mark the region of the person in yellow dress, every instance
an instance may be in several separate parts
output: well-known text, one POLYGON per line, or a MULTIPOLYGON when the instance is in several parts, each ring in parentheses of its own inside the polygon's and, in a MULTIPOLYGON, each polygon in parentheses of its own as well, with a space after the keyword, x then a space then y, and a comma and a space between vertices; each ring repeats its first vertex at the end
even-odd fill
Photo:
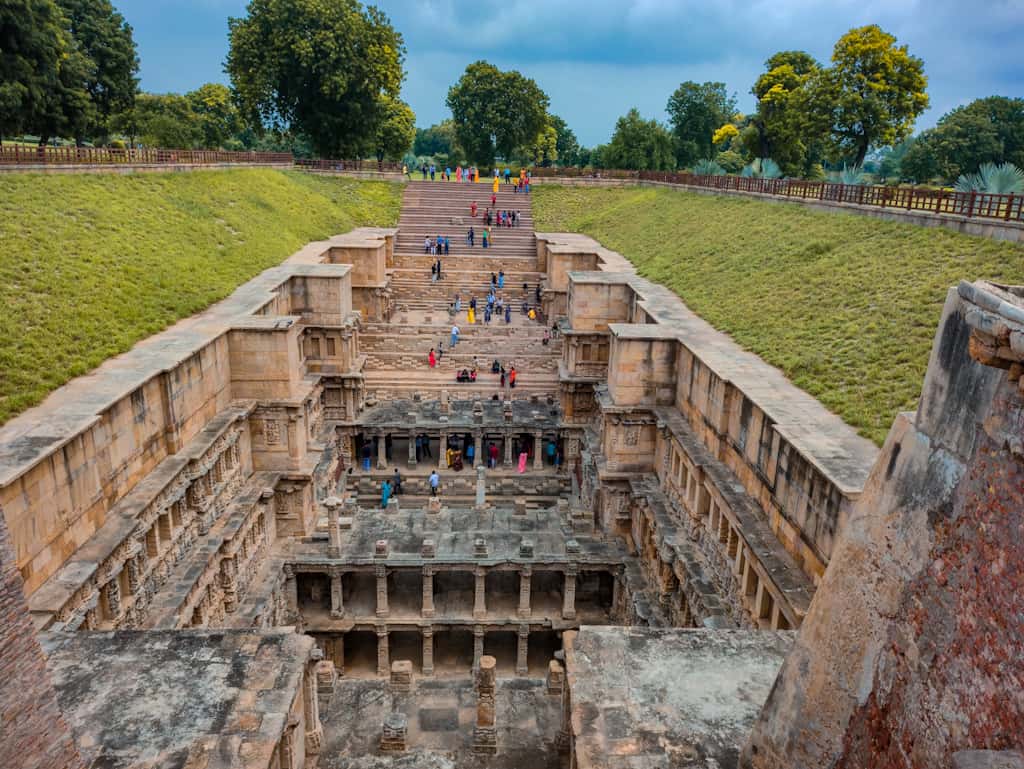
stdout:
POLYGON ((492 189, 495 195, 499 190, 499 177, 495 176, 493 180, 492 189))
POLYGON ((475 324, 475 311, 471 306, 468 310, 468 323, 471 325, 475 324))

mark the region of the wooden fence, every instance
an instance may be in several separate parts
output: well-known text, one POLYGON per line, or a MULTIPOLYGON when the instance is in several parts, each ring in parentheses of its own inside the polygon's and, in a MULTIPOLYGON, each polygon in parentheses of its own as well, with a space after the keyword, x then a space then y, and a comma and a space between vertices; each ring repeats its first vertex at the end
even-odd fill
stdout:
POLYGON ((57 147, 45 146, 5 145, 0 148, 0 165, 173 165, 264 164, 271 165, 290 164, 294 161, 291 153, 255 152, 237 152, 201 150, 129 149, 65 146, 57 147))
POLYGON ((391 172, 401 172, 402 164, 397 162, 369 160, 304 159, 295 159, 295 166, 305 170, 328 171, 335 171, 339 172, 348 171, 391 172))
POLYGON ((897 187, 881 185, 850 185, 829 182, 783 179, 757 179, 730 175, 702 176, 686 173, 611 170, 585 171, 574 168, 537 168, 531 173, 540 178, 549 177, 627 179, 675 184, 716 190, 733 191, 805 200, 816 200, 897 209, 926 211, 941 214, 1011 221, 1024 221, 1024 195, 950 191, 912 187, 897 187))

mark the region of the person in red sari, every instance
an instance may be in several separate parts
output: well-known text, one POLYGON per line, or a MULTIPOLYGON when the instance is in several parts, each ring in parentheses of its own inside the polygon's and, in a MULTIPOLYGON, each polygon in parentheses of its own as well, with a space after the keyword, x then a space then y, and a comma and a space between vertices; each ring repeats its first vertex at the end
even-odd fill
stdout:
POLYGON ((431 348, 428 355, 428 362, 430 367, 433 368, 437 365, 437 361, 435 353, 434 348, 431 348))
POLYGON ((474 202, 472 202, 470 207, 471 213, 471 217, 474 219, 477 213, 477 204, 474 200, 474 202))

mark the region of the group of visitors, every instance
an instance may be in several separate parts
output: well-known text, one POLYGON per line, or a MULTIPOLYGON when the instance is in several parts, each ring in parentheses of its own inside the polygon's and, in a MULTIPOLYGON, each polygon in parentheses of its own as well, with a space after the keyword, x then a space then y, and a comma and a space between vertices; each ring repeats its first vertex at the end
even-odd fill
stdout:
MULTIPOLYGON (((419 169, 423 180, 436 181, 439 175, 442 181, 452 181, 454 175, 455 182, 479 182, 479 169, 474 166, 457 166, 454 171, 449 166, 441 170, 433 163, 422 163, 419 169)), ((526 169, 520 169, 519 177, 514 180, 510 168, 505 167, 503 172, 496 166, 493 172, 493 189, 496 194, 503 178, 506 185, 512 185, 514 193, 529 192, 532 180, 532 172, 526 169)), ((412 172, 407 164, 402 165, 402 174, 411 179, 412 172)))
POLYGON ((424 254, 437 255, 449 255, 450 243, 450 239, 445 236, 437 235, 434 239, 429 236, 425 236, 424 243, 424 254))

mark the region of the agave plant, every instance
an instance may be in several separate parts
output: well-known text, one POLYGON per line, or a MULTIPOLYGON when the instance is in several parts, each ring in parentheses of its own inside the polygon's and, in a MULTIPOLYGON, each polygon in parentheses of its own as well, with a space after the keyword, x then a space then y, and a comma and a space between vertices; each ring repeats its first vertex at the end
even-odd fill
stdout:
POLYGON ((837 175, 839 182, 845 185, 854 185, 861 184, 864 179, 864 175, 863 166, 859 165, 848 166, 844 164, 843 169, 837 175))
POLYGON ((725 169, 715 161, 708 159, 704 159, 695 163, 691 171, 694 175, 701 176, 714 176, 725 175, 725 169))
POLYGON ((978 172, 973 174, 963 174, 957 180, 954 186, 957 191, 964 192, 974 191, 1001 194, 1017 193, 1024 192, 1024 171, 1010 163, 997 164, 991 163, 984 163, 979 168, 978 172))
POLYGON ((782 170, 776 162, 770 158, 757 158, 741 170, 741 176, 747 178, 759 178, 768 179, 781 178, 783 174, 782 170))

